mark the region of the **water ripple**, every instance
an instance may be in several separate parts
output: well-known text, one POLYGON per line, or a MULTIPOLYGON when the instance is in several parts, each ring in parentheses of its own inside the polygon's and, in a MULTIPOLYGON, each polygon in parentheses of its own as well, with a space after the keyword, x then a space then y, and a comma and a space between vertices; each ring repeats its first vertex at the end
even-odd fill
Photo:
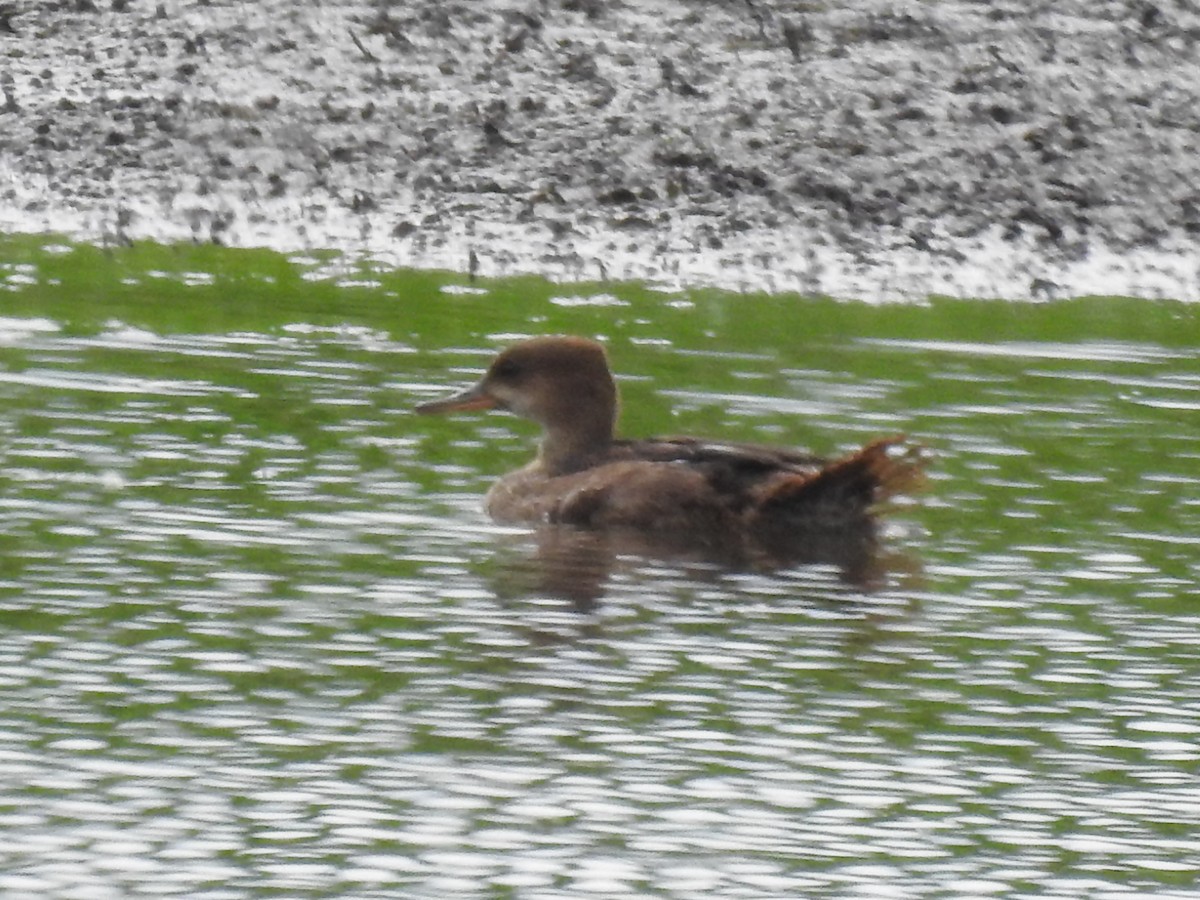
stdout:
MULTIPOLYGON (((849 389, 771 354, 738 354, 736 373, 701 390, 660 391, 692 414, 797 436, 796 415, 841 436, 881 426, 927 434, 938 452, 932 497, 898 514, 889 557, 870 586, 847 584, 833 565, 769 574, 621 551, 570 581, 539 557, 539 536, 487 523, 477 506, 492 474, 525 458, 526 432, 499 419, 432 425, 396 413, 432 389, 395 360, 422 356, 378 329, 292 324, 282 334, 163 335, 113 322, 94 337, 66 336, 53 320, 0 320, 4 386, 0 678, 7 697, 0 734, 0 893, 18 896, 254 896, 263 893, 364 896, 838 896, 883 891, 901 898, 939 895, 1188 896, 1200 806, 1194 775, 1200 749, 1200 618, 1192 608, 1200 575, 1189 538, 1197 523, 1193 437, 1176 415, 1198 383, 1181 353, 1141 344, 885 340, 894 370, 849 389), (964 368, 933 379, 949 354, 964 368)), ((704 353, 651 349, 678 365, 705 365, 704 353)))

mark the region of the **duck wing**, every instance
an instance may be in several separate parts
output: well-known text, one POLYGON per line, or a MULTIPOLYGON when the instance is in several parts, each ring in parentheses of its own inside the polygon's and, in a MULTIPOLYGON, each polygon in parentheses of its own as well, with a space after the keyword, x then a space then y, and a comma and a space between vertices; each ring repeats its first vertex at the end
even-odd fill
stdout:
POLYGON ((914 491, 922 485, 925 460, 921 448, 909 443, 903 434, 875 440, 859 450, 833 460, 801 451, 740 442, 713 442, 684 436, 618 442, 618 454, 628 459, 682 464, 703 474, 710 487, 735 511, 751 511, 751 517, 763 522, 776 521, 825 527, 861 519, 877 504, 893 496, 914 491))
POLYGON ((677 462, 714 467, 725 467, 748 474, 792 470, 803 472, 816 471, 829 463, 826 458, 801 451, 743 442, 718 442, 689 437, 665 437, 617 442, 622 452, 632 458, 650 461, 677 462))

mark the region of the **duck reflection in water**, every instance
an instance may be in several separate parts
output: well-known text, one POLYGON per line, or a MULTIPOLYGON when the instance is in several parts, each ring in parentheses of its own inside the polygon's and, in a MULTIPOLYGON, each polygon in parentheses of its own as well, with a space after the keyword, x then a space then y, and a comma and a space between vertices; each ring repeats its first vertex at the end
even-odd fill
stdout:
POLYGON ((577 337, 539 337, 519 342, 497 355, 479 383, 451 397, 417 406, 419 414, 498 409, 538 422, 543 432, 536 456, 529 464, 500 478, 485 496, 486 511, 498 522, 537 525, 538 552, 557 593, 576 599, 599 595, 614 557, 626 553, 676 560, 698 560, 729 568, 767 570, 817 563, 835 565, 848 583, 865 585, 877 570, 879 504, 920 487, 923 480, 924 457, 902 436, 880 438, 847 455, 830 460, 791 449, 681 437, 624 440, 615 436, 619 397, 604 349, 597 342, 577 337))

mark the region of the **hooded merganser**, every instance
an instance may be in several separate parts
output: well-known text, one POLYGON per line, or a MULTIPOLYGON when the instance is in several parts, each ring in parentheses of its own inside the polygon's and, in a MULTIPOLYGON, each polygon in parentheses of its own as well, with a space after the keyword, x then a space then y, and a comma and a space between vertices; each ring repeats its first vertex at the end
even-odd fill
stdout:
POLYGON ((535 460, 498 480, 485 497, 486 511, 501 522, 560 523, 595 529, 623 529, 694 536, 710 545, 759 539, 803 541, 806 535, 860 529, 873 522, 873 510, 882 500, 920 486, 924 464, 921 452, 901 435, 878 439, 845 456, 829 460, 790 449, 680 437, 627 440, 614 437, 619 395, 603 347, 594 341, 576 337, 538 337, 515 344, 498 355, 478 384, 449 398, 418 405, 417 413, 502 409, 538 423, 544 430, 535 460))

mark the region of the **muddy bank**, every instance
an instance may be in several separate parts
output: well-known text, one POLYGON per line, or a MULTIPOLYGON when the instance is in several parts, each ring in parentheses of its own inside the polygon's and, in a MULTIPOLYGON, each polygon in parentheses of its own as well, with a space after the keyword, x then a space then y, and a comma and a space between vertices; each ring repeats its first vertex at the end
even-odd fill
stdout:
POLYGON ((859 3, 546 0, 542 2, 152 2, 148 0, 17 0, 0 15, 3 103, 0 107, 0 229, 61 231, 94 239, 190 239, 286 249, 333 247, 403 265, 466 267, 472 251, 482 274, 534 271, 565 278, 645 278, 666 283, 799 290, 884 300, 938 293, 1035 297, 1101 292, 1200 299, 1200 8, 1192 2, 859 3))

